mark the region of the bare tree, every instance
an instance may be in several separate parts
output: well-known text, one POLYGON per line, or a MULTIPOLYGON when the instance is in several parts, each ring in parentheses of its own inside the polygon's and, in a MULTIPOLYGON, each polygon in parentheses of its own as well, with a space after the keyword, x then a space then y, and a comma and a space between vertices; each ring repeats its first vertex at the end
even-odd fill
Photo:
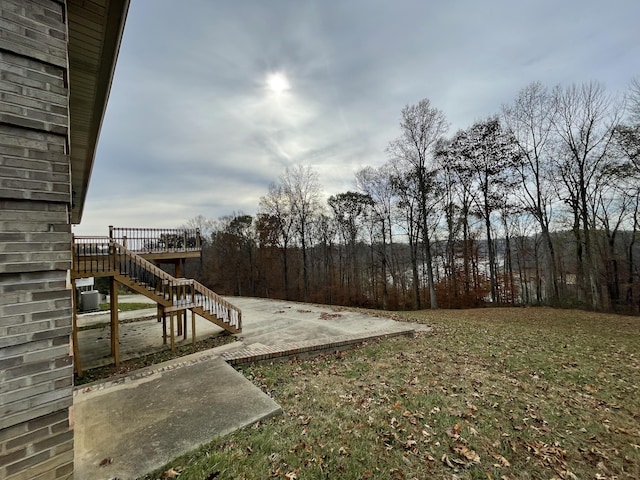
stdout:
POLYGON ((492 230, 492 214, 499 208, 503 208, 514 185, 511 173, 520 160, 520 156, 512 136, 503 129, 497 117, 478 122, 456 137, 456 149, 459 153, 460 164, 455 167, 472 183, 471 192, 478 216, 484 221, 488 256, 491 298, 494 303, 498 301, 495 242, 492 230))
POLYGON ((347 288, 350 294, 350 303, 359 302, 361 295, 361 272, 358 264, 357 245, 358 235, 362 218, 368 211, 367 209, 373 202, 370 196, 362 193, 349 191, 344 193, 340 193, 329 197, 328 203, 332 210, 337 225, 346 246, 347 256, 347 264, 346 272, 347 288))
POLYGON ((215 220, 209 219, 200 214, 194 217, 187 220, 181 227, 187 229, 199 229, 201 236, 201 240, 203 243, 211 241, 211 235, 215 229, 215 220))
POLYGON ((282 251, 284 295, 286 300, 290 299, 289 275, 288 254, 289 247, 292 240, 294 220, 290 198, 285 194, 283 186, 273 183, 269 187, 268 194, 260 198, 258 224, 262 233, 272 235, 271 243, 275 243, 282 251))
POLYGON ((521 179, 522 195, 521 199, 526 209, 538 222, 546 251, 546 296, 553 305, 559 301, 559 291, 554 246, 550 230, 555 192, 553 185, 553 151, 555 109, 553 98, 547 88, 539 82, 534 82, 520 91, 513 104, 503 107, 503 117, 522 155, 522 162, 517 165, 521 179))
POLYGON ((468 131, 458 131, 451 140, 440 143, 437 157, 439 162, 443 188, 445 193, 444 200, 445 219, 447 223, 450 263, 454 263, 456 258, 454 243, 460 229, 462 233, 463 290, 466 305, 471 301, 478 286, 478 279, 474 272, 473 260, 474 240, 471 231, 470 219, 473 203, 472 180, 473 176, 471 171, 467 168, 465 157, 468 150, 468 131))
POLYGON ((631 123, 636 125, 640 125, 640 77, 635 77, 631 82, 628 93, 627 97, 629 112, 630 119, 631 123))
POLYGON ((397 204, 399 215, 402 219, 402 224, 405 231, 409 244, 410 264, 411 266, 414 308, 417 310, 421 308, 420 284, 420 274, 418 261, 419 257, 419 242, 421 230, 421 222, 418 221, 420 217, 420 209, 417 182, 411 171, 403 170, 397 168, 392 178, 392 183, 397 200, 397 204))
POLYGON ((558 86, 553 93, 556 115, 553 121, 555 131, 560 141, 560 148, 556 154, 557 171, 564 185, 563 193, 564 201, 570 206, 573 218, 573 232, 576 244, 577 273, 579 292, 586 304, 595 309, 600 308, 600 297, 597 282, 596 266, 594 262, 591 233, 593 224, 590 220, 590 204, 596 196, 596 192, 600 187, 597 181, 598 173, 610 155, 615 129, 620 120, 621 110, 612 97, 606 93, 603 86, 594 82, 562 88, 558 86))
POLYGON ((626 157, 635 171, 635 176, 640 176, 640 77, 633 79, 626 97, 627 102, 628 114, 626 121, 618 125, 615 130, 616 145, 621 152, 622 155, 626 157))
MULTIPOLYGON (((389 264, 387 252, 387 238, 389 247, 393 250, 392 212, 394 199, 394 195, 392 181, 393 170, 390 165, 386 164, 377 169, 371 167, 367 167, 357 172, 355 176, 356 184, 357 188, 372 199, 372 208, 374 216, 373 220, 380 225, 380 236, 381 244, 378 254, 381 264, 382 302, 383 308, 388 308, 388 288, 387 275, 389 264)), ((395 279, 395 273, 392 268, 391 276, 395 279)))
POLYGON ((296 231, 300 242, 303 260, 303 300, 308 302, 309 294, 309 262, 308 258, 309 228, 314 216, 320 208, 320 186, 317 173, 309 166, 297 165, 286 169, 280 178, 283 191, 289 201, 296 231))
POLYGON ((433 309, 438 307, 434 282, 430 235, 431 228, 428 223, 430 203, 433 198, 435 192, 433 179, 436 168, 433 158, 435 145, 447 133, 448 125, 444 113, 440 110, 431 106, 429 99, 424 99, 415 105, 407 105, 402 109, 400 126, 401 135, 389 144, 388 151, 392 159, 396 159, 407 164, 416 178, 418 187, 417 191, 421 225, 422 238, 426 259, 426 266, 430 295, 430 304, 433 309))

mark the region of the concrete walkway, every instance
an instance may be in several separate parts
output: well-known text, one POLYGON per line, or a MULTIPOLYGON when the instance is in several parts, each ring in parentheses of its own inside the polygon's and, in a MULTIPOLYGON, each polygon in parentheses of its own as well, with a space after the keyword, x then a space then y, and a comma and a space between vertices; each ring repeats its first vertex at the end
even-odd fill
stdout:
MULTIPOLYGON (((409 335, 422 326, 396 322, 385 318, 313 305, 263 299, 227 298, 243 310, 243 331, 234 343, 160 364, 97 384, 81 386, 74 393, 75 453, 75 479, 134 479, 219 436, 280 412, 279 406, 229 365, 296 355, 300 356, 345 348, 369 339, 398 335, 409 335)), ((154 320, 121 324, 121 353, 162 348, 161 325, 154 320)), ((99 341, 90 341, 102 329, 79 332, 80 353, 89 359, 91 350, 105 343, 108 357, 109 331, 107 327, 99 341)), ((200 318, 196 330, 199 336, 219 332, 219 328, 200 318)))

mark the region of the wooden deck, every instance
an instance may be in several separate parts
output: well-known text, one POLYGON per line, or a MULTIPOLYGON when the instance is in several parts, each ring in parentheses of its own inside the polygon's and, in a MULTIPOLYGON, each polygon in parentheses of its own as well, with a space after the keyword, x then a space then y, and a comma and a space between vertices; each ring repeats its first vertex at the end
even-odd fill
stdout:
MULTIPOLYGON (((232 333, 239 333, 241 329, 241 311, 195 280, 181 278, 182 267, 186 258, 200 257, 201 251, 200 230, 176 229, 139 229, 110 227, 109 236, 101 237, 73 237, 73 267, 71 276, 74 284, 74 304, 77 305, 75 279, 91 277, 110 277, 110 285, 112 354, 115 364, 119 365, 118 316, 117 301, 118 283, 155 301, 158 306, 158 319, 163 325, 163 338, 165 344, 170 337, 171 350, 175 345, 175 335, 186 333, 187 310, 191 310, 193 324, 195 313, 232 333), (171 275, 158 267, 162 262, 175 264, 175 275, 171 275), (169 323, 170 335, 167 335, 167 319, 169 323)), ((73 335, 76 371, 81 374, 82 370, 77 349, 77 308, 74 309, 73 335)), ((195 327, 191 331, 195 342, 195 327)))

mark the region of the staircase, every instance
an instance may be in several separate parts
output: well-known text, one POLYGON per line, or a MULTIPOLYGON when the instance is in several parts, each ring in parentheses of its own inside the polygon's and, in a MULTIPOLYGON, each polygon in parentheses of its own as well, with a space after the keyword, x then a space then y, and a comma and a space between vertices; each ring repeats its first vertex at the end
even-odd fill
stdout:
POLYGON ((156 302, 166 313, 189 310, 231 333, 240 333, 242 328, 240 310, 200 283, 191 279, 175 278, 134 252, 107 237, 86 237, 74 242, 74 277, 103 276, 110 276, 135 292, 142 294, 156 302))

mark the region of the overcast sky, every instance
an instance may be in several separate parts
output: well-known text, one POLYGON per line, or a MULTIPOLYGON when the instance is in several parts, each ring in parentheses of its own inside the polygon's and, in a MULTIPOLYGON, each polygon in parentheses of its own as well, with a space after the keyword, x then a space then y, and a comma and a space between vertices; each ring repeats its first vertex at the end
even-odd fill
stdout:
POLYGON ((365 166, 379 166, 387 160, 385 148, 398 134, 401 107, 427 98, 447 115, 451 134, 497 112, 528 84, 537 80, 550 87, 594 80, 602 82, 609 93, 624 92, 633 76, 640 76, 640 0, 484 0, 427 1, 423 0, 180 0, 132 0, 81 225, 73 229, 79 235, 107 235, 109 225, 124 227, 177 227, 199 214, 212 219, 235 212, 255 214, 259 200, 288 165, 311 165, 318 173, 326 196, 354 189, 354 172, 365 166))

